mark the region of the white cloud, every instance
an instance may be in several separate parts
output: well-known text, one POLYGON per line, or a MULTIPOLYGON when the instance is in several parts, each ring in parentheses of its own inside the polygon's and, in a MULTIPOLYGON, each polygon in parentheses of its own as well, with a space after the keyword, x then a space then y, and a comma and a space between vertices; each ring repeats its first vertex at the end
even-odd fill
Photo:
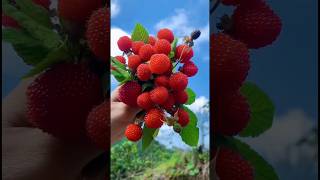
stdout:
POLYGON ((312 121, 301 109, 295 109, 288 112, 282 116, 275 118, 272 128, 265 133, 260 136, 256 138, 244 138, 246 142, 252 146, 255 149, 262 153, 266 158, 275 163, 282 162, 288 162, 292 165, 299 165, 299 163, 312 159, 316 150, 308 146, 302 146, 300 147, 294 146, 300 139, 309 133, 314 125, 312 121))
POLYGON ((194 112, 197 113, 204 113, 209 112, 209 108, 204 105, 207 105, 209 101, 206 97, 202 96, 198 97, 200 98, 197 98, 193 104, 187 106, 194 112))
POLYGON ((111 27, 111 56, 113 56, 122 55, 122 51, 120 50, 119 49, 117 43, 118 39, 123 36, 130 36, 129 34, 120 28, 115 27, 111 27))
POLYGON ((118 0, 111 0, 111 6, 110 4, 111 8, 111 18, 115 17, 119 14, 120 10, 120 6, 118 0))
POLYGON ((187 11, 183 9, 176 9, 174 15, 166 18, 157 23, 155 27, 158 30, 162 28, 168 28, 174 31, 175 35, 179 38, 183 38, 184 36, 188 35, 194 30, 199 29, 201 32, 201 36, 196 41, 196 43, 205 42, 205 41, 209 41, 209 24, 199 28, 189 23, 191 18, 187 11))

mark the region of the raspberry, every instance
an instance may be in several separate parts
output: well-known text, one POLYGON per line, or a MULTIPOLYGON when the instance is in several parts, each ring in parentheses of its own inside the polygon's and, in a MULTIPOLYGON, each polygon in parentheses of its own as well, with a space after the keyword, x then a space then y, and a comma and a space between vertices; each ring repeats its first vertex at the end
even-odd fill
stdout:
POLYGON ((84 25, 92 13, 94 11, 98 9, 103 7, 103 4, 101 0, 82 1, 76 0, 59 0, 58 3, 58 13, 59 17, 61 17, 65 20, 73 22, 77 24, 84 25))
POLYGON ((156 50, 157 53, 159 54, 163 54, 168 55, 170 53, 171 49, 171 45, 168 41, 164 39, 161 39, 157 41, 154 46, 156 50))
POLYGON ((137 78, 138 76, 139 80, 144 81, 146 81, 150 79, 152 74, 150 70, 148 65, 146 64, 140 64, 137 68, 137 78))
POLYGON ((144 44, 144 42, 142 41, 136 41, 132 42, 132 52, 137 55, 139 54, 140 47, 141 48, 144 44))
POLYGON ((278 15, 274 13, 272 9, 263 1, 258 1, 250 5, 245 4, 238 6, 235 10, 233 15, 234 27, 233 33, 234 37, 247 44, 248 48, 252 48, 257 49, 268 45, 275 41, 280 34, 282 25, 281 20, 278 15))
POLYGON ((148 43, 153 46, 155 45, 156 41, 157 41, 155 37, 151 36, 149 36, 149 38, 148 43))
POLYGON ((139 55, 144 62, 148 61, 153 54, 155 54, 155 50, 154 49, 150 44, 146 44, 142 46, 139 51, 139 55))
POLYGON ((131 124, 129 125, 128 125, 125 131, 125 136, 126 136, 128 140, 135 142, 141 139, 143 132, 142 133, 142 128, 139 126, 135 124, 131 124))
POLYGON ((6 15, 3 13, 2 14, 2 25, 5 27, 18 28, 16 29, 20 28, 20 26, 17 21, 12 18, 11 17, 6 15))
POLYGON ((171 62, 170 65, 170 66, 168 70, 167 69, 167 73, 166 71, 163 75, 165 75, 169 77, 170 75, 171 77, 173 66, 171 62))
POLYGON ((249 60, 249 52, 245 44, 239 41, 233 39, 229 36, 223 33, 219 33, 211 35, 211 46, 210 51, 216 53, 211 53, 211 58, 213 66, 215 69, 212 74, 212 79, 215 84, 213 85, 214 91, 212 92, 219 91, 236 91, 241 86, 247 75, 248 71, 250 67, 249 60))
POLYGON ((163 75, 159 76, 157 76, 154 81, 155 85, 158 86, 163 86, 167 88, 169 88, 169 78, 167 76, 163 75))
POLYGON ((128 52, 132 46, 132 40, 127 36, 122 36, 122 38, 121 36, 117 42, 118 46, 121 51, 128 52))
POLYGON ((216 173, 220 180, 253 180, 254 178, 254 174, 252 166, 238 154, 238 153, 224 147, 220 147, 219 151, 215 150, 215 154, 217 154, 215 169, 216 173))
POLYGON ((214 110, 215 128, 216 132, 223 135, 231 136, 236 135, 242 131, 247 125, 250 118, 250 113, 249 106, 245 98, 238 92, 237 93, 217 98, 215 107, 217 108, 214 110))
POLYGON ((107 62, 109 58, 110 54, 110 53, 109 46, 110 48, 109 41, 110 37, 108 28, 106 31, 106 24, 110 24, 106 21, 109 20, 110 14, 109 9, 101 8, 100 10, 94 11, 90 18, 88 22, 86 33, 86 37, 88 42, 88 44, 93 53, 99 58, 105 62, 107 62))
POLYGON ((189 77, 191 77, 197 74, 198 70, 198 67, 191 61, 189 61, 185 63, 182 67, 180 71, 185 74, 189 77))
POLYGON ((150 94, 149 92, 145 92, 141 94, 140 94, 137 99, 137 105, 145 110, 148 110, 154 107, 154 104, 151 99, 150 94))
POLYGON ((173 95, 171 94, 170 93, 165 103, 162 104, 162 106, 167 112, 170 111, 168 112, 172 111, 173 107, 175 103, 175 99, 173 95))
POLYGON ((144 120, 145 121, 145 125, 149 128, 160 128, 163 124, 163 123, 165 120, 164 113, 159 109, 155 108, 150 110, 146 113, 144 120))
POLYGON ((184 109, 180 108, 179 108, 177 112, 178 114, 178 123, 183 127, 187 126, 190 120, 189 121, 189 116, 188 111, 187 113, 184 109))
POLYGON ((137 98, 141 93, 142 89, 140 85, 137 82, 133 81, 128 81, 120 87, 119 92, 119 100, 124 103, 130 106, 135 107, 137 106, 137 98))
POLYGON ((169 95, 168 91, 165 87, 159 86, 161 87, 157 87, 150 92, 150 96, 152 101, 156 104, 161 104, 165 103, 169 95))
POLYGON ((86 128, 88 137, 100 148, 106 150, 111 146, 109 146, 108 137, 109 139, 108 128, 107 130, 110 120, 110 104, 108 99, 101 104, 92 109, 88 116, 86 124, 86 128))
POLYGON ((133 70, 137 70, 136 69, 142 62, 140 61, 142 61, 140 57, 141 56, 135 55, 130 55, 128 58, 128 67, 133 70))
POLYGON ((166 39, 166 40, 170 42, 168 43, 172 43, 174 39, 174 36, 172 31, 166 28, 162 29, 160 29, 157 34, 158 39, 166 39))
POLYGON ((171 62, 169 58, 164 54, 155 54, 151 56, 149 64, 150 69, 152 73, 157 74, 162 74, 168 71, 170 67, 171 62))
POLYGON ((115 56, 115 57, 120 63, 125 64, 126 64, 126 60, 125 57, 121 56, 115 56))
POLYGON ((186 45, 182 44, 183 45, 180 45, 176 47, 175 58, 179 60, 180 58, 181 62, 182 63, 188 62, 191 58, 192 58, 194 53, 193 54, 193 49, 190 47, 186 45))
POLYGON ((86 135, 85 123, 89 113, 93 107, 102 102, 103 96, 101 84, 99 77, 90 70, 87 66, 80 64, 62 63, 64 64, 58 64, 54 66, 40 75, 28 86, 26 94, 27 96, 27 118, 33 125, 54 136, 66 140, 76 140, 76 141, 85 139, 86 135))
POLYGON ((169 84, 172 89, 176 91, 182 91, 187 88, 188 82, 188 77, 184 74, 180 72, 179 72, 172 74, 169 79, 169 84))
POLYGON ((173 96, 175 97, 175 102, 178 104, 185 104, 188 100, 188 95, 186 91, 175 91, 177 92, 173 92, 173 96))

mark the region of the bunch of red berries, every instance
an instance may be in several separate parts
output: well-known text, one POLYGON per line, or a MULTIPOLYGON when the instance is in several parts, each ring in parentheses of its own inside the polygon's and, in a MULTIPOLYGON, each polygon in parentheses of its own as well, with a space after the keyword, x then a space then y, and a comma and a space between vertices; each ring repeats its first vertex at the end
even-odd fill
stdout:
MULTIPOLYGON (((212 74, 213 84, 213 124, 216 135, 227 136, 233 136, 237 135, 246 128, 249 122, 251 114, 249 105, 246 98, 241 94, 240 89, 248 74, 250 68, 249 53, 249 48, 259 48, 270 44, 276 40, 281 30, 281 20, 263 0, 222 0, 223 5, 234 5, 235 9, 231 17, 225 15, 221 18, 221 22, 216 25, 221 32, 211 35, 211 59, 213 63, 213 70, 212 74)), ((216 172, 220 180, 227 180, 231 179, 236 180, 244 179, 248 180, 253 179, 253 170, 250 164, 243 159, 238 153, 228 149, 218 147, 218 152, 215 156, 216 172)))
MULTIPOLYGON (((166 28, 158 31, 157 38, 150 35, 146 42, 140 41, 133 41, 130 37, 124 36, 117 41, 119 49, 127 56, 127 61, 124 56, 116 56, 113 60, 125 64, 124 69, 130 72, 131 76, 130 80, 124 83, 119 90, 119 100, 129 106, 142 108, 144 110, 139 114, 145 118, 135 120, 135 123, 129 125, 125 132, 127 139, 134 141, 138 141, 142 136, 142 125, 148 128, 158 129, 165 123, 169 126, 173 126, 174 131, 179 133, 183 127, 187 126, 189 122, 189 115, 187 111, 183 109, 182 105, 188 101, 188 95, 186 91, 188 83, 188 78, 193 76, 197 73, 198 69, 192 60, 193 54, 192 48, 186 44, 182 44, 176 47, 176 40, 172 31, 166 28), (174 68, 180 63, 184 64, 179 69, 176 73, 174 68)), ((116 67, 112 66, 112 71, 118 71, 116 67)))

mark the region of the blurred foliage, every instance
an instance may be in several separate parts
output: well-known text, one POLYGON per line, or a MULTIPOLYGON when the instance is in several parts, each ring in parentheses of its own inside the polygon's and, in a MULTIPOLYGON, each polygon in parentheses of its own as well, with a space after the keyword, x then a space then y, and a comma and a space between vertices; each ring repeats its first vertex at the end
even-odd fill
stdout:
POLYGON ((187 152, 176 149, 172 150, 167 149, 163 146, 156 142, 153 142, 149 149, 143 153, 139 154, 139 148, 137 144, 125 140, 113 146, 111 150, 111 179, 132 179, 136 180, 143 179, 208 179, 209 169, 209 152, 202 152, 202 149, 195 149, 192 151, 187 152))

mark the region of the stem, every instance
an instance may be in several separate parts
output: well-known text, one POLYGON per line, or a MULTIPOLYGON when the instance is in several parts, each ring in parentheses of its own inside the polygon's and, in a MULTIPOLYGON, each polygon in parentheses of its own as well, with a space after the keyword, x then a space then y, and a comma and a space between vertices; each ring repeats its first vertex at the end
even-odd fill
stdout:
POLYGON ((217 8, 221 2, 221 0, 216 0, 215 4, 214 5, 210 10, 210 14, 214 14, 213 13, 217 8))

